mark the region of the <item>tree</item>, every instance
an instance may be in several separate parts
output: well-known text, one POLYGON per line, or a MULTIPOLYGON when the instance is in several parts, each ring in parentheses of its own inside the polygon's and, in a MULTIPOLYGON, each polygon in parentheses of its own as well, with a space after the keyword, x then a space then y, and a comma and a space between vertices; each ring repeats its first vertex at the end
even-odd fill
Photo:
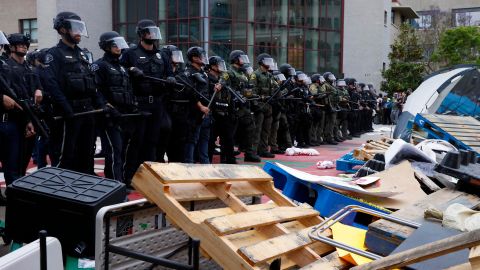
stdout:
POLYGON ((432 57, 435 61, 439 62, 443 66, 449 66, 459 64, 480 64, 480 28, 476 26, 462 26, 446 30, 441 36, 439 44, 432 57))
POLYGON ((385 81, 382 85, 382 90, 388 92, 390 95, 395 92, 401 92, 405 91, 409 88, 414 89, 422 82, 422 76, 425 71, 425 67, 422 62, 423 58, 423 50, 419 43, 418 37, 413 29, 408 24, 404 23, 400 27, 399 35, 391 46, 391 51, 388 56, 390 61, 389 68, 382 72, 382 75, 385 81))

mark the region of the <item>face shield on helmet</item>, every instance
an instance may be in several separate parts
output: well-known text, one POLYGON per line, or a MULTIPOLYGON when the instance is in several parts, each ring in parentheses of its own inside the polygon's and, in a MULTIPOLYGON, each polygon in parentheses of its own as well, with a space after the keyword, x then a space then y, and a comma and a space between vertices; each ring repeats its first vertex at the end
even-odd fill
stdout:
POLYGON ((149 26, 142 29, 142 38, 152 40, 158 40, 162 39, 161 33, 159 27, 155 26, 149 26))
POLYGON ((184 61, 182 51, 178 50, 174 50, 173 52, 172 50, 172 57, 171 55, 172 61, 172 62, 177 63, 184 63, 184 61))
POLYGON ((370 90, 368 86, 366 84, 363 88, 364 91, 369 91, 370 90))
POLYGON ((306 85, 310 85, 312 83, 311 78, 307 76, 306 80, 304 80, 304 84, 306 85))
POLYGON ((226 72, 227 70, 226 65, 224 60, 219 60, 217 64, 216 64, 218 68, 219 71, 222 72, 226 72))
POLYGON ((325 78, 322 76, 320 76, 319 79, 320 83, 322 84, 326 82, 325 78))
POLYGON ((240 54, 239 59, 242 63, 243 64, 250 64, 249 58, 248 55, 247 55, 243 54, 245 55, 241 55, 240 54))
POLYGON ((306 74, 302 73, 300 74, 298 74, 296 80, 297 81, 305 82, 307 79, 307 78, 306 74))
POLYGON ((282 82, 286 80, 286 76, 285 78, 284 74, 280 73, 276 75, 274 75, 275 80, 282 82))
POLYGON ((0 31, 0 46, 5 45, 9 45, 8 39, 6 37, 2 31, 0 31))
POLYGON ((270 66, 271 68, 274 64, 274 59, 272 58, 263 58, 261 62, 262 62, 262 64, 266 66, 270 69, 270 66))
POLYGON ((278 71, 278 66, 277 62, 274 62, 273 65, 269 66, 269 71, 273 71, 271 72, 275 71, 278 71))
POLYGON ((337 81, 336 80, 336 78, 333 74, 329 74, 328 77, 329 80, 333 82, 337 81))
POLYGON ((295 76, 296 74, 296 70, 293 68, 288 68, 288 70, 287 74, 290 76, 295 76))
POLYGON ((129 48, 128 44, 127 43, 123 37, 115 37, 107 41, 112 42, 112 46, 114 46, 121 50, 129 48))
POLYGON ((337 82, 337 86, 340 87, 346 87, 347 86, 345 81, 343 80, 338 80, 337 82))
POLYGON ((83 21, 79 20, 70 19, 66 19, 65 22, 67 22, 68 26, 67 27, 71 32, 74 35, 80 35, 86 37, 88 37, 88 33, 87 30, 86 25, 83 21))
POLYGON ((247 64, 243 64, 242 69, 249 77, 253 72, 254 71, 252 67, 247 64))

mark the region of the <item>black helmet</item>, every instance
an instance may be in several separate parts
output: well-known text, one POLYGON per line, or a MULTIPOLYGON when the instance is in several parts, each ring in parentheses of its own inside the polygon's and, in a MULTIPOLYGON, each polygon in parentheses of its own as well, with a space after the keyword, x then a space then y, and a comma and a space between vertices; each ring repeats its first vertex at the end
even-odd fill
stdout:
POLYGON ((241 59, 243 63, 241 64, 249 64, 250 62, 247 55, 241 50, 235 50, 230 53, 229 58, 231 64, 236 63, 237 63, 238 60, 241 59))
POLYGON ((273 71, 272 74, 274 76, 275 80, 282 82, 286 80, 286 76, 285 78, 284 74, 277 70, 278 71, 273 71))
POLYGON ((61 12, 57 14, 57 15, 54 19, 53 24, 53 28, 57 30, 58 33, 62 27, 64 28, 72 31, 83 36, 88 37, 87 29, 85 24, 77 14, 72 12, 61 12))
POLYGON ((174 45, 165 45, 163 48, 163 50, 171 59, 173 63, 184 63, 183 55, 181 50, 177 47, 174 45))
POLYGON ((266 53, 263 53, 257 56, 257 60, 258 64, 265 66, 266 66, 269 70, 271 66, 272 68, 274 64, 274 60, 270 55, 266 53))
POLYGON ((19 45, 22 44, 27 46, 27 50, 29 48, 30 44, 30 37, 23 34, 17 33, 13 33, 15 34, 10 34, 8 37, 8 42, 9 42, 11 46, 19 45))
POLYGON ((136 32, 139 37, 144 40, 158 40, 162 39, 160 30, 152 20, 148 19, 141 19, 137 24, 136 28, 136 32), (150 37, 147 39, 143 38, 145 34, 150 34, 150 37))
POLYGON ((295 73, 295 77, 296 81, 301 82, 303 82, 307 80, 307 75, 302 71, 296 71, 295 73))
POLYGON ((355 86, 356 82, 356 79, 352 78, 345 78, 346 85, 349 86, 355 86))
POLYGON ((189 48, 187 51, 187 58, 191 63, 193 59, 193 57, 199 57, 205 65, 208 64, 208 61, 205 50, 201 47, 196 46, 189 48))
POLYGON ((38 49, 34 49, 36 50, 27 53, 26 57, 26 61, 32 66, 34 66, 36 58, 37 60, 38 58, 39 51, 38 49))
POLYGON ((333 84, 336 80, 336 78, 332 72, 325 72, 323 75, 324 79, 331 84, 333 84))
POLYGON ((115 46, 121 49, 125 49, 128 48, 128 45, 123 37, 119 35, 120 34, 114 31, 110 31, 104 33, 100 36, 99 43, 100 48, 105 51, 111 47, 111 46, 115 46))
POLYGON ((40 63, 45 64, 47 59, 46 59, 48 54, 49 48, 44 48, 40 50, 39 50, 37 54, 36 53, 36 58, 40 63))
POLYGON ((279 67, 279 71, 285 75, 285 77, 289 77, 297 75, 295 70, 290 64, 286 63, 284 64, 283 64, 279 67))
POLYGON ((221 57, 217 56, 212 56, 208 59, 208 63, 209 62, 207 67, 210 69, 213 66, 218 66, 220 72, 224 72, 227 71, 225 62, 221 57))
POLYGON ((311 77, 312 82, 317 83, 317 82, 324 83, 325 81, 324 77, 320 74, 316 73, 318 74, 313 74, 311 77))

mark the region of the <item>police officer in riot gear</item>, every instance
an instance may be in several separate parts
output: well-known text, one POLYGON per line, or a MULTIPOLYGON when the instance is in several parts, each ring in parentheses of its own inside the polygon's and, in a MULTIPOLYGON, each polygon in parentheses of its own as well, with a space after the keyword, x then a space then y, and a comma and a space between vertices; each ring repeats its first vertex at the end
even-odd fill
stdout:
POLYGON ((278 86, 272 75, 269 71, 274 65, 274 59, 269 54, 263 53, 257 56, 258 66, 257 70, 251 75, 250 80, 253 85, 254 94, 261 98, 258 103, 254 104, 252 107, 255 117, 255 122, 256 128, 254 142, 254 148, 256 148, 259 156, 267 158, 273 158, 276 156, 268 150, 272 121, 272 105, 265 101, 271 96, 278 86))
MULTIPOLYGON (((0 160, 6 183, 8 185, 20 177, 20 158, 19 154, 20 140, 23 135, 24 126, 20 125, 20 121, 23 117, 20 111, 21 109, 20 105, 15 102, 12 97, 10 97, 5 87, 12 87, 11 79, 12 80, 10 68, 1 58, 0 60, 0 160)), ((7 46, 10 44, 4 34, 0 30, 0 47, 7 46)))
MULTIPOLYGON (((10 51, 10 57, 5 61, 10 67, 12 75, 12 82, 17 95, 19 98, 30 101, 34 101, 35 105, 39 106, 43 98, 42 89, 38 75, 34 73, 32 68, 25 60, 26 53, 30 45, 30 38, 20 33, 13 33, 15 34, 10 34, 8 38, 10 51)), ((21 175, 25 175, 35 144, 35 130, 31 122, 27 122, 27 127, 24 138, 21 141, 20 153, 21 157, 21 175)))
POLYGON ((336 80, 334 74, 330 72, 327 72, 323 74, 323 76, 326 82, 325 84, 325 91, 327 95, 327 108, 325 116, 324 138, 328 144, 336 145, 340 141, 337 134, 335 134, 335 128, 338 108, 337 91, 334 86, 333 86, 336 80))
POLYGON ((184 160, 185 163, 194 163, 195 159, 194 153, 197 149, 200 163, 205 164, 209 164, 208 148, 211 123, 209 104, 210 95, 209 94, 209 86, 208 77, 203 68, 208 62, 207 56, 203 48, 194 46, 188 49, 187 54, 187 58, 189 62, 186 69, 181 76, 188 80, 189 84, 193 87, 190 91, 189 103, 191 107, 188 119, 188 123, 185 147, 184 152, 185 155, 184 160))
POLYGON ((316 106, 313 106, 312 111, 312 117, 311 140, 312 145, 320 145, 324 143, 323 136, 324 136, 325 118, 325 112, 327 103, 326 99, 327 99, 325 87, 324 85, 326 81, 321 74, 314 74, 311 76, 312 84, 308 87, 311 93, 316 106))
POLYGON ((361 97, 358 93, 357 88, 357 83, 356 79, 352 78, 346 78, 345 81, 347 85, 347 90, 349 94, 350 98, 350 105, 351 111, 348 117, 348 127, 351 137, 360 137, 360 114, 359 110, 361 97))
POLYGON ((361 128, 362 132, 372 132, 373 130, 372 123, 373 125, 373 109, 374 111, 376 101, 375 98, 370 91, 370 89, 367 84, 363 83, 360 83, 359 85, 361 89, 360 95, 361 97, 361 103, 360 101, 362 115, 361 128))
POLYGON ((352 136, 348 133, 348 116, 351 109, 350 104, 350 96, 348 92, 347 87, 345 80, 341 79, 339 79, 336 84, 339 95, 339 106, 340 110, 339 110, 337 119, 338 121, 338 125, 343 138, 348 140, 352 140, 352 136))
POLYGON ((295 119, 290 126, 291 130, 292 137, 298 142, 297 147, 302 148, 311 146, 310 137, 311 124, 312 120, 310 106, 312 105, 310 97, 311 97, 310 91, 305 83, 307 80, 306 74, 301 71, 296 71, 295 80, 295 87, 292 92, 293 97, 297 99, 291 101, 293 110, 292 114, 295 119))
POLYGON ((46 69, 44 75, 45 87, 50 93, 56 107, 56 112, 64 115, 63 136, 61 142, 59 167, 86 173, 93 174, 93 164, 95 136, 95 125, 94 116, 90 114, 74 118, 74 113, 91 111, 96 107, 100 106, 95 83, 95 75, 90 69, 90 65, 84 51, 78 46, 83 36, 88 37, 86 25, 77 14, 70 12, 60 12, 54 20, 54 29, 61 35, 61 39, 57 45, 49 50, 45 58, 46 69))
POLYGON ((182 51, 177 47, 174 45, 167 45, 163 47, 161 51, 162 51, 163 55, 165 55, 167 60, 170 64, 172 69, 173 74, 177 75, 178 73, 182 71, 183 65, 185 64, 182 51))
MULTIPOLYGON (((270 134, 269 142, 271 149, 271 154, 283 154, 285 151, 285 149, 291 147, 291 142, 292 142, 289 130, 288 122, 286 112, 286 107, 284 97, 288 92, 288 89, 285 88, 280 91, 274 96, 273 95, 271 103, 272 105, 272 126, 270 134), (283 146, 280 142, 284 142, 283 146)), ((283 85, 287 79, 284 74, 279 71, 273 71, 272 74, 277 84, 283 86, 283 85)))
MULTIPOLYGON (((101 34, 99 41, 99 47, 106 53, 91 66, 95 72, 95 76, 98 89, 108 110, 103 122, 102 130, 106 139, 107 145, 102 145, 105 153, 105 176, 125 183, 128 187, 131 181, 130 177, 136 170, 139 164, 138 155, 138 148, 127 147, 132 144, 132 140, 137 140, 140 138, 134 134, 142 127, 143 116, 122 117, 123 114, 133 114, 137 113, 136 103, 128 73, 124 67, 120 65, 119 60, 122 50, 128 48, 128 45, 123 37, 116 32, 112 31, 101 34), (124 177, 128 174, 129 178, 124 177)), ((141 142, 134 142, 133 144, 137 145, 141 142)))
POLYGON ((221 75, 227 71, 225 62, 220 56, 213 56, 209 58, 209 63, 207 66, 209 81, 210 93, 215 92, 216 88, 221 90, 215 94, 212 105, 213 127, 212 125, 209 147, 209 155, 211 163, 217 137, 220 137, 220 143, 221 147, 220 156, 220 162, 228 164, 237 164, 234 154, 234 135, 236 118, 235 120, 235 98, 229 90, 221 85, 223 81, 221 75))
MULTIPOLYGON (((225 83, 235 91, 236 91, 248 99, 253 97, 253 92, 249 83, 249 78, 251 70, 249 59, 247 55, 242 50, 234 50, 229 54, 230 65, 230 69, 224 73, 222 78, 225 83)), ((257 155, 253 140, 255 135, 255 123, 253 114, 250 108, 250 102, 243 104, 238 104, 238 109, 236 110, 236 114, 238 121, 237 129, 239 130, 241 135, 239 144, 243 147, 245 154, 244 160, 247 162, 260 162, 261 158, 257 155)))
POLYGON ((171 120, 166 108, 166 97, 168 93, 168 89, 175 82, 173 71, 171 65, 162 56, 161 50, 157 48, 155 43, 161 39, 161 35, 160 30, 152 20, 144 19, 138 22, 136 30, 139 40, 138 45, 131 48, 122 54, 120 62, 124 67, 128 68, 132 79, 134 96, 137 98, 139 110, 150 113, 150 115, 145 123, 142 134, 142 146, 130 146, 133 147, 140 147, 140 151, 143 155, 142 160, 155 161, 163 162, 171 131, 171 120), (167 79, 167 83, 157 80, 146 78, 146 76, 164 80, 167 79))

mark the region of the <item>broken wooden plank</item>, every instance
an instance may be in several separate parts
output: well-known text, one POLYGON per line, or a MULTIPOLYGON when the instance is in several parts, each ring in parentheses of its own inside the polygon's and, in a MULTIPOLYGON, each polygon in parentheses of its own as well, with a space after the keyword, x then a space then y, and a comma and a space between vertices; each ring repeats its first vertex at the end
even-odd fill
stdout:
POLYGON ((353 267, 352 270, 371 270, 389 269, 403 267, 414 263, 423 261, 456 251, 476 246, 480 244, 480 229, 473 231, 464 233, 453 236, 437 241, 385 257, 360 266, 353 267))
POLYGON ((441 188, 427 176, 421 172, 416 170, 415 170, 414 174, 416 179, 422 184, 427 187, 430 191, 430 192, 434 192, 440 190, 441 188))
POLYGON ((323 257, 322 258, 322 259, 312 263, 312 264, 306 266, 299 269, 300 270, 341 270, 350 268, 351 264, 345 261, 340 258, 337 251, 335 251, 323 257))
POLYGON ((208 225, 220 235, 230 234, 236 232, 251 228, 289 221, 297 219, 318 216, 319 214, 317 210, 299 207, 276 207, 276 208, 254 211, 245 212, 228 215, 209 218, 204 222, 208 225))
MULTIPOLYGON (((191 220, 196 223, 201 223, 210 218, 234 214, 236 213, 229 207, 224 207, 226 208, 221 208, 209 209, 193 211, 188 212, 188 215, 191 220)), ((256 211, 261 210, 272 209, 276 207, 277 206, 273 203, 264 203, 266 204, 261 204, 247 205, 247 209, 250 211, 256 211)))
POLYGON ((314 228, 310 227, 296 232, 283 235, 273 238, 248 246, 243 247, 239 249, 240 254, 249 261, 253 264, 256 264, 267 261, 267 260, 278 257, 284 254, 307 246, 312 244, 313 240, 307 234, 314 228))

